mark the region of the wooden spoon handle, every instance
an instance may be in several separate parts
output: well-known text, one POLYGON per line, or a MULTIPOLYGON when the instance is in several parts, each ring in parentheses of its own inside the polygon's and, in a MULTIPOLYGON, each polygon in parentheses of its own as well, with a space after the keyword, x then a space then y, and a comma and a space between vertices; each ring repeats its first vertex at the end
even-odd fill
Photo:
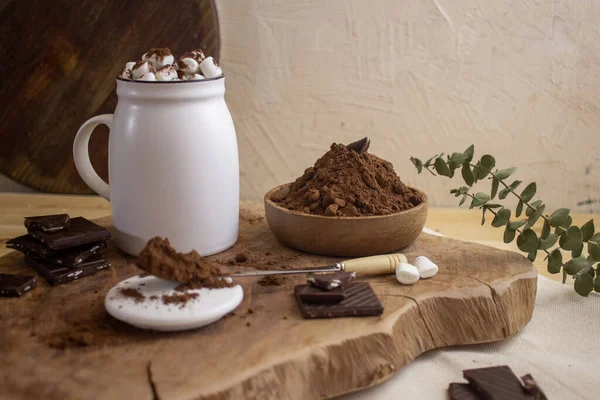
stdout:
POLYGON ((347 272, 355 272, 363 274, 394 274, 396 266, 399 262, 403 262, 407 263, 407 258, 402 254, 398 253, 396 254, 390 254, 373 256, 360 258, 349 260, 343 262, 343 270, 347 272))

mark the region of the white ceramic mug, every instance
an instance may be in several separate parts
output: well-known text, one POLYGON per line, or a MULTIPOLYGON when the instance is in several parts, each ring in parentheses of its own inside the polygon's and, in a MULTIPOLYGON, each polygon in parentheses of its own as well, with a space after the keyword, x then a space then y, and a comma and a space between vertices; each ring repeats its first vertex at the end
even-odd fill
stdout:
POLYGON ((237 142, 234 125, 224 98, 225 88, 224 77, 195 81, 151 82, 117 79, 118 103, 114 115, 106 114, 91 118, 81 126, 75 138, 73 149, 75 164, 83 180, 97 193, 111 202, 115 242, 118 248, 131 255, 138 255, 149 239, 155 236, 167 237, 175 248, 181 252, 196 250, 202 255, 214 254, 230 247, 237 241, 239 212, 239 166, 237 142), (103 123, 110 128, 109 147, 109 185, 100 178, 91 165, 88 149, 89 140, 94 128, 103 123))

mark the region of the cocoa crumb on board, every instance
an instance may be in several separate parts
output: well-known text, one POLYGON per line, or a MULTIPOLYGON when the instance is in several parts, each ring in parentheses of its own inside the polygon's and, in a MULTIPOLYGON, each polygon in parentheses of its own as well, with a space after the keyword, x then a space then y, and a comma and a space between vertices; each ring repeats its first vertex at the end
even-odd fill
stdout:
POLYGON ((248 321, 247 323, 246 321, 246 326, 250 327, 251 325, 252 324, 248 321))
POLYGON ((243 251, 241 252, 240 252, 235 255, 235 261, 242 263, 246 262, 248 259, 248 252, 244 251, 243 251))
POLYGON ((133 299, 135 303, 139 303, 144 301, 145 300, 145 296, 138 290, 133 288, 122 288, 118 290, 120 291, 119 292, 122 296, 133 299))
POLYGON ((254 312, 255 311, 251 308, 250 307, 247 311, 248 314, 253 314, 254 312))
POLYGON ((198 287, 205 287, 209 288, 220 287, 230 287, 234 285, 219 277, 225 276, 216 262, 209 261, 201 257, 195 250, 185 254, 179 253, 172 247, 167 239, 163 239, 159 237, 154 237, 147 244, 141 252, 136 263, 140 268, 160 278, 185 284, 189 284, 198 287))
POLYGON ((171 295, 162 295, 162 301, 165 305, 169 305, 174 304, 179 305, 182 307, 186 305, 190 300, 196 299, 200 295, 194 292, 192 293, 175 293, 171 295))
POLYGON ((257 283, 262 286, 279 286, 283 284, 283 281, 287 278, 283 276, 269 275, 267 275, 259 280, 257 283))
POLYGON ((391 163, 366 152, 360 154, 344 145, 333 143, 328 152, 315 162, 313 167, 306 169, 303 175, 290 185, 272 195, 271 200, 283 207, 291 210, 315 215, 336 216, 362 216, 385 215, 413 208, 424 200, 419 193, 409 188, 400 180, 391 163))

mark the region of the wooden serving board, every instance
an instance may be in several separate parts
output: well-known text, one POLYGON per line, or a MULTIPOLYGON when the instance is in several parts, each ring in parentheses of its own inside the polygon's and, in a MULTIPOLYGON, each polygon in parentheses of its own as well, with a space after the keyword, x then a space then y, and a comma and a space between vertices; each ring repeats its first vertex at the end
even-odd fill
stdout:
MULTIPOLYGON (((255 278, 238 281, 244 286, 245 299, 235 313, 209 326, 194 331, 167 334, 140 330, 115 320, 105 313, 103 303, 105 294, 115 283, 141 272, 132 263, 132 258, 121 254, 111 245, 106 252, 113 266, 91 277, 56 287, 49 287, 41 277, 35 290, 18 299, 0 298, 0 356, 3 366, 0 370, 0 397, 12 398, 78 399, 321 399, 361 389, 384 381, 424 351, 447 346, 497 341, 515 334, 527 324, 533 313, 537 278, 533 265, 519 254, 455 240, 423 234, 404 252, 411 262, 416 255, 426 255, 439 264, 440 272, 434 278, 409 286, 400 285, 392 275, 368 278, 386 309, 382 317, 303 320, 292 297, 293 286, 305 280, 302 276, 290 277, 280 286, 261 286, 255 278)), ((210 258, 225 263, 241 250, 248 250, 249 261, 226 267, 233 271, 246 270, 259 265, 277 267, 305 267, 328 264, 335 259, 304 254, 281 246, 268 229, 261 206, 254 202, 242 205, 240 239, 234 248, 210 258)), ((0 258, 0 272, 32 272, 24 264, 22 255, 14 252, 0 258)), ((98 221, 109 228, 112 220, 108 217, 98 221)))

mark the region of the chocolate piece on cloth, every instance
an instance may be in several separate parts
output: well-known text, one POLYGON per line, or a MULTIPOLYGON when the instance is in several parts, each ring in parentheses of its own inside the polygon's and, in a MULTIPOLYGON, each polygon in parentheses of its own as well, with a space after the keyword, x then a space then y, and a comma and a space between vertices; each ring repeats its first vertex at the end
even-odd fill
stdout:
POLYGON ((54 232, 62 230, 68 228, 70 218, 68 214, 57 214, 55 215, 38 216, 30 217, 25 217, 24 224, 27 229, 36 230, 44 232, 54 232))
POLYGON ((309 304, 302 302, 299 296, 299 285, 295 289, 295 297, 299 308, 302 314, 305 319, 322 318, 350 317, 359 316, 377 316, 383 314, 383 306, 369 284, 366 282, 351 282, 344 287, 346 298, 341 302, 334 304, 309 304))
POLYGON ((95 255, 78 266, 74 268, 70 268, 60 265, 47 263, 41 260, 36 259, 26 254, 25 259, 26 264, 35 269, 47 282, 53 286, 69 282, 92 275, 101 270, 107 269, 111 264, 108 262, 99 255, 95 255))
POLYGON ((367 137, 364 138, 346 145, 346 147, 360 154, 366 153, 370 145, 370 139, 367 137))
POLYGON ((75 267, 95 254, 106 247, 106 240, 102 241, 75 247, 63 250, 53 250, 47 247, 42 243, 28 234, 11 239, 6 243, 6 247, 11 248, 47 262, 55 264, 59 264, 70 267, 75 267))
POLYGON ((33 276, 13 274, 8 274, 0 273, 0 296, 5 297, 19 297, 35 288, 37 283, 37 278, 33 276))
POLYGON ((477 392, 483 400, 534 400, 533 396, 525 392, 518 378, 507 365, 501 366, 476 369, 463 370, 463 377, 468 380, 471 387, 475 388, 477 392))
POLYGON ((295 290, 295 294, 302 303, 311 304, 333 304, 341 302, 345 297, 345 293, 343 289, 339 287, 332 290, 324 290, 314 286, 308 285, 298 285, 295 290))
POLYGON ((324 290, 330 290, 341 287, 346 284, 354 280, 356 276, 356 272, 335 272, 337 273, 318 274, 314 274, 308 277, 307 276, 307 281, 313 285, 324 290))
POLYGON ((523 382, 524 390, 528 393, 532 395, 535 400, 548 400, 545 394, 537 384, 531 374, 527 374, 520 377, 523 382))
POLYGON ((475 390, 469 384, 465 383, 450 383, 448 391, 449 400, 481 400, 481 399, 475 390))
POLYGON ((40 241, 53 250, 58 250, 75 247, 85 244, 92 243, 108 239, 111 233, 106 229, 82 217, 77 217, 70 220, 69 229, 55 232, 47 232, 37 231, 29 229, 28 233, 32 236, 40 241))

